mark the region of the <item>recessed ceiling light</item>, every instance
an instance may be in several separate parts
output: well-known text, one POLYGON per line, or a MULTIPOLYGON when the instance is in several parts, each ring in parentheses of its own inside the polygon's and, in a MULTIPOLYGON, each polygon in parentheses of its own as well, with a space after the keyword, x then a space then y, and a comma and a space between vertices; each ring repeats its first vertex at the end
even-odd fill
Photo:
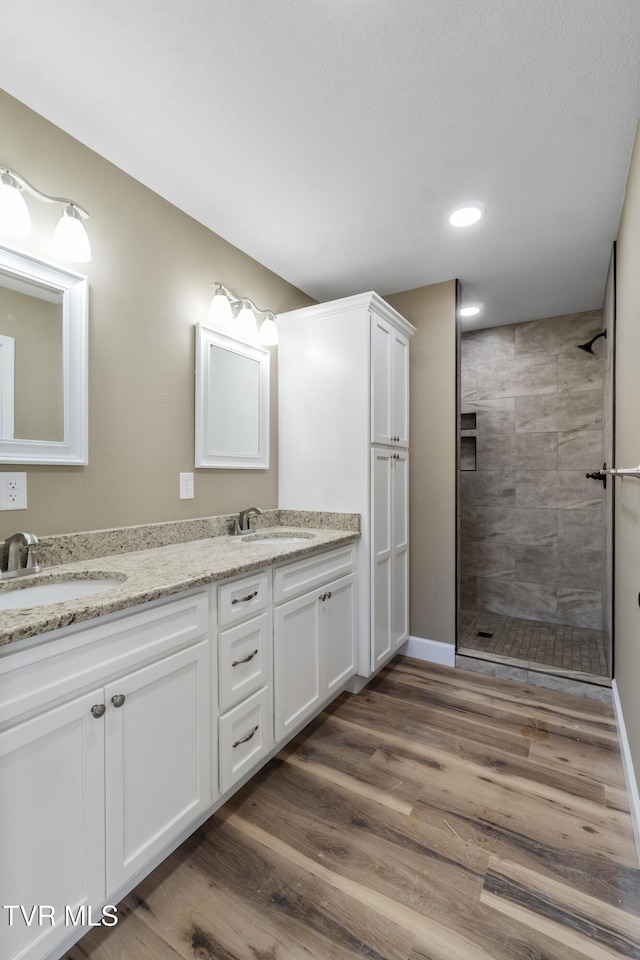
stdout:
POLYGON ((462 207, 457 209, 450 215, 449 220, 450 224, 457 227, 469 226, 478 222, 484 215, 484 209, 481 205, 475 204, 462 207))
POLYGON ((469 317, 479 315, 481 307, 477 306, 468 306, 460 309, 460 316, 465 317, 469 317))

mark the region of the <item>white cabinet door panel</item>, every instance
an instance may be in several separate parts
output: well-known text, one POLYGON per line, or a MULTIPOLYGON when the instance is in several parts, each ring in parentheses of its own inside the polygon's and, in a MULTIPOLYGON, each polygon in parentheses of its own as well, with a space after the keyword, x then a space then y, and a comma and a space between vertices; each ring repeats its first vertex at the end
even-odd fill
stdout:
POLYGON ((328 594, 327 599, 321 602, 320 617, 322 650, 324 667, 324 696, 329 695, 340 689, 355 672, 356 603, 355 588, 355 576, 351 575, 330 584, 322 593, 328 594))
POLYGON ((107 848, 107 887, 114 891, 210 805, 212 793, 209 642, 203 641, 113 682, 105 687, 106 720, 107 848), (123 697, 125 702, 118 708, 112 698, 123 697))
POLYGON ((321 676, 319 610, 319 596, 322 591, 315 591, 282 604, 274 609, 274 672, 275 728, 276 741, 282 740, 307 717, 313 713, 321 701, 321 676))
POLYGON ((52 905, 55 910, 56 925, 52 927, 46 919, 40 926, 35 918, 29 927, 20 914, 15 912, 13 926, 8 924, 8 911, 4 909, 0 931, 0 957, 27 960, 42 957, 70 932, 64 924, 66 906, 71 907, 75 917, 79 907, 100 904, 105 899, 104 766, 105 715, 97 719, 91 715, 91 706, 104 703, 103 690, 95 690, 3 731, 0 735, 0 895, 2 904, 24 905, 28 911, 34 905, 52 905))

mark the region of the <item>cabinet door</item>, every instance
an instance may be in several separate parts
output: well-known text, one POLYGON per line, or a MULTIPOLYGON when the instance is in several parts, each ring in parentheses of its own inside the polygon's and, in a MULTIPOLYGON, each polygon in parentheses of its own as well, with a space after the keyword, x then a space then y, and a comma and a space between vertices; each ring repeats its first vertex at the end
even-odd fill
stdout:
POLYGON ((355 659, 356 615, 355 577, 351 575, 331 583, 319 593, 326 598, 320 601, 321 645, 324 673, 324 697, 332 694, 343 686, 347 679, 356 673, 355 659))
POLYGON ((390 444, 392 435, 392 406, 393 328, 386 322, 374 314, 371 318, 371 443, 376 444, 390 444))
POLYGON ((371 666, 374 670, 387 658, 391 651, 391 613, 393 548, 392 533, 392 470, 394 453, 390 450, 374 449, 372 453, 371 480, 372 484, 371 501, 372 523, 371 602, 371 625, 372 639, 371 666))
POLYGON ((322 700, 321 679, 319 612, 321 590, 315 590, 274 608, 274 670, 275 732, 276 742, 280 741, 312 714, 322 700))
POLYGON ((392 591, 391 614, 391 644, 393 649, 397 648, 408 638, 409 620, 409 584, 408 580, 409 560, 408 527, 408 485, 409 463, 408 454, 404 451, 398 451, 393 459, 391 475, 392 483, 392 591))
POLYGON ((212 793, 209 641, 202 641, 111 683, 104 689, 107 707, 106 742, 107 828, 107 893, 113 892, 194 820, 210 805, 212 793))
POLYGON ((391 385, 391 435, 398 438, 396 442, 399 446, 408 447, 409 443, 409 339, 404 335, 393 328, 392 333, 392 362, 391 385))
POLYGON ((92 705, 104 703, 103 690, 96 690, 5 730, 0 735, 0 894, 3 914, 0 924, 0 956, 6 959, 35 960, 46 955, 69 933, 69 926, 65 926, 65 906, 72 909, 71 923, 81 907, 99 904, 105 900, 104 859, 104 752, 105 716, 94 718, 91 712, 92 705), (32 916, 29 926, 18 908, 22 904, 28 913, 35 904, 53 906, 57 923, 53 927, 45 917, 32 916), (12 925, 5 905, 15 905, 12 925))

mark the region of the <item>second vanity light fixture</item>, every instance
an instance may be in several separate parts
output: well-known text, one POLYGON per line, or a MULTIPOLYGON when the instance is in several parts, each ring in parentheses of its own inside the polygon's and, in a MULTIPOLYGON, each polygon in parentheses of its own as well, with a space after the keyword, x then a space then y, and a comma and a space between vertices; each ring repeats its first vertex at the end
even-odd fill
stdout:
POLYGON ((53 241, 56 252, 61 258, 76 262, 88 262, 91 258, 89 240, 82 220, 89 218, 89 213, 75 201, 66 198, 50 196, 37 189, 25 177, 0 162, 0 233, 12 237, 28 237, 31 233, 31 218, 23 193, 27 192, 34 198, 50 203, 60 204, 63 208, 61 216, 55 229, 53 241))
POLYGON ((248 297, 239 297, 221 282, 215 282, 215 292, 209 308, 209 321, 210 325, 238 339, 254 343, 258 342, 264 345, 271 346, 278 344, 278 333, 273 312, 268 310, 261 310, 248 297), (256 313, 264 317, 258 332, 256 313))

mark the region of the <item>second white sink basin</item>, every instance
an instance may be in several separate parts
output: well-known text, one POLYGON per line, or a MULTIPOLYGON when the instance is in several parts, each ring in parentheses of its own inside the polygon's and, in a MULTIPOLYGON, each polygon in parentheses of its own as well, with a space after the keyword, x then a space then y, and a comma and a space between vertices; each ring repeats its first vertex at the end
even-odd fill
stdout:
POLYGON ((242 542, 251 545, 282 545, 308 541, 315 538, 315 534, 298 534, 280 533, 266 534, 256 533, 256 534, 243 538, 242 542))
POLYGON ((124 581, 115 577, 104 576, 91 579, 65 578, 23 587, 15 582, 0 589, 0 610, 24 609, 39 606, 61 603, 67 601, 97 594, 121 585, 124 581))

